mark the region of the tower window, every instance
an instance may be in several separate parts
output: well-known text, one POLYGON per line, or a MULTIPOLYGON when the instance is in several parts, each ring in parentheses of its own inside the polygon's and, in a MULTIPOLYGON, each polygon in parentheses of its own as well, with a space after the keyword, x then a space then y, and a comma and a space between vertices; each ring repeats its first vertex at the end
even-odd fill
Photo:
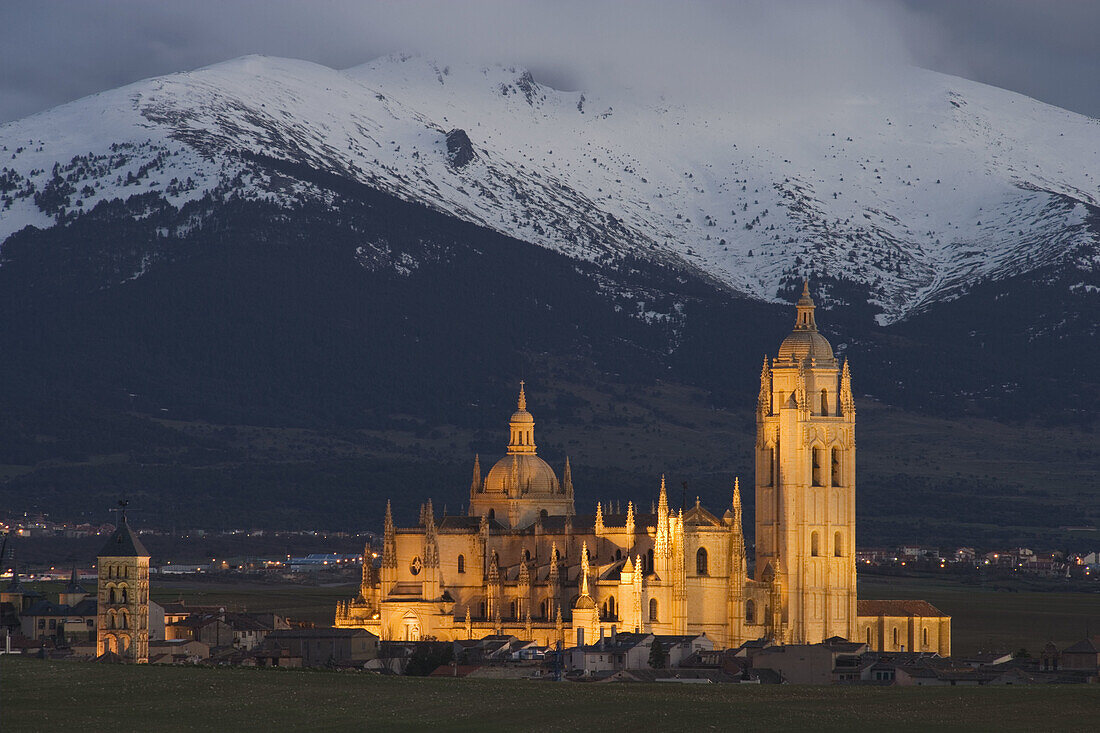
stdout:
POLYGON ((459 554, 457 558, 457 572, 461 574, 465 572, 465 559, 463 554, 459 554))
POLYGON ((928 646, 928 629, 924 628, 922 632, 923 645, 926 647, 928 646))
POLYGON ((823 449, 816 447, 812 449, 812 485, 816 487, 823 486, 823 472, 822 468, 823 456, 823 449))
POLYGON ((843 541, 841 532, 837 531, 834 535, 834 557, 843 557, 843 541))
POLYGON ((708 575, 708 555, 705 548, 699 548, 696 555, 696 571, 697 575, 708 575))
POLYGON ((827 392, 827 390, 823 388, 821 391, 821 404, 820 402, 821 414, 823 416, 828 416, 829 414, 827 392))
POLYGON ((747 623, 752 624, 756 623, 755 602, 751 599, 746 602, 745 619, 747 623))
POLYGON ((892 636, 895 649, 898 645, 898 641, 899 637, 898 628, 894 626, 892 636))
POLYGON ((650 622, 658 622, 658 603, 657 599, 653 598, 649 602, 649 618, 650 622))
POLYGON ((816 530, 811 533, 811 556, 816 557, 820 555, 819 534, 816 530))
POLYGON ((866 644, 870 647, 872 643, 872 631, 869 626, 866 630, 866 644))
POLYGON ((831 449, 831 477, 833 486, 842 486, 843 484, 841 468, 841 461, 840 450, 835 447, 831 449))

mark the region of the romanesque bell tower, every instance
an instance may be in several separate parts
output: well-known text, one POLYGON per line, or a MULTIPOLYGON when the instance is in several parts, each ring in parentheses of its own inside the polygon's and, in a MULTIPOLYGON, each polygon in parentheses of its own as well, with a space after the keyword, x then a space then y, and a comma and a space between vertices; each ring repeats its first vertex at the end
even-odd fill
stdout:
POLYGON ((123 509, 120 513, 120 524, 97 557, 98 581, 97 656, 110 652, 116 654, 125 661, 143 663, 148 662, 149 628, 149 573, 150 555, 129 526, 123 509))
POLYGON ((833 636, 855 639, 856 626, 855 519, 855 414, 847 360, 841 368, 828 341, 818 332, 807 282, 798 303, 795 330, 782 342, 775 360, 764 359, 757 413, 756 468, 756 580, 767 580, 774 589, 765 616, 770 634, 783 643, 816 643, 833 636))

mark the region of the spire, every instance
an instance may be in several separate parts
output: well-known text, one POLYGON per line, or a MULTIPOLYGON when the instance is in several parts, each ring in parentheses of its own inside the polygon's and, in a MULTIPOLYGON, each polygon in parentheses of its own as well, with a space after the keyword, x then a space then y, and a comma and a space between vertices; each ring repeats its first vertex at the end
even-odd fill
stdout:
POLYGON ((567 495, 573 495, 573 485, 571 475, 571 469, 569 457, 566 456, 562 482, 563 489, 567 495))
POLYGON ((628 542, 632 547, 634 542, 633 538, 635 531, 635 523, 634 510, 632 501, 628 501, 627 513, 625 525, 625 528, 628 535, 628 542))
POLYGON ((471 486, 471 492, 475 493, 480 491, 482 487, 481 478, 481 472, 479 458, 479 454, 475 454, 475 458, 471 486))
POLYGON ((387 501, 384 523, 384 534, 382 566, 389 568, 396 568, 397 564, 396 549, 395 530, 390 499, 387 501))
POLYGON ((581 597, 589 596, 588 580, 589 566, 587 546, 587 542, 586 541, 582 543, 581 560, 581 578, 582 582, 581 589, 581 597))
POLYGON ((809 292, 808 279, 804 281, 804 287, 801 296, 797 302, 796 306, 797 314, 795 330, 812 331, 817 331, 814 315, 815 305, 809 292))
POLYGON ((735 476, 735 482, 732 505, 734 517, 734 525, 739 533, 740 533, 742 526, 742 511, 741 496, 739 486, 739 478, 735 476))
POLYGON ((596 533, 599 534, 603 532, 604 528, 603 516, 601 503, 597 502, 594 528, 596 533))
POLYGON ((658 516, 660 517, 668 515, 668 501, 665 475, 662 473, 658 504, 658 516))
POLYGON ((854 414, 854 399, 851 388, 851 377, 847 358, 845 358, 842 369, 840 392, 840 404, 842 413, 846 418, 854 414))
POLYGON ((520 389, 517 406, 520 411, 526 410, 525 383, 522 379, 520 382, 520 389))
POLYGON ((760 380, 760 389, 758 397, 758 412, 764 415, 770 415, 772 408, 771 402, 772 382, 768 355, 764 356, 760 380))

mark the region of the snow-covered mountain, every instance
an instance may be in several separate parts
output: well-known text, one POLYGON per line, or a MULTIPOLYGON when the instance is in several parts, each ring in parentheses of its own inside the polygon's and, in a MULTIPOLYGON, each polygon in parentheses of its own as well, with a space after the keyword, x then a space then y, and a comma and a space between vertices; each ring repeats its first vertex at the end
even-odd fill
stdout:
MULTIPOLYGON (((291 161, 357 181, 461 219, 585 260, 604 262, 631 256, 690 269, 731 290, 773 301, 794 277, 816 272, 863 286, 887 323, 929 304, 952 298, 981 280, 1005 278, 1072 257, 1089 270, 1100 265, 1098 236, 1087 220, 1100 204, 1100 122, 1006 91, 914 68, 903 83, 838 100, 810 115, 782 115, 763 125, 751 99, 713 99, 680 105, 625 92, 612 96, 552 90, 519 68, 450 66, 417 57, 387 57, 343 72, 296 60, 250 56, 190 72, 154 78, 86 98, 0 127, 0 243, 24 226, 51 227, 108 200, 154 191, 176 207, 212 193, 286 202, 332 197, 331 191, 255 164, 256 156, 291 161)), ((384 248, 384 243, 363 241, 364 250, 384 248)))

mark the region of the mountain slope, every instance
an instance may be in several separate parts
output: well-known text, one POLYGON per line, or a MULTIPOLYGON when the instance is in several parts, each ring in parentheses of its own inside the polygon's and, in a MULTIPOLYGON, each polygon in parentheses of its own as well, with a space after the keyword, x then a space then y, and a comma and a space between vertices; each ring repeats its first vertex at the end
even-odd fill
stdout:
POLYGON ((779 299, 795 279, 812 271, 843 287, 820 295, 847 303, 843 290, 879 309, 883 324, 961 294, 982 280, 1006 278, 1070 260, 1091 271, 1097 266, 1097 231, 1088 218, 1100 201, 1100 123, 1009 92, 914 68, 901 88, 868 89, 804 116, 784 115, 763 124, 750 99, 710 99, 684 105, 620 94, 615 97, 557 91, 538 84, 522 69, 450 67, 419 58, 389 57, 343 72, 296 60, 247 57, 191 72, 152 79, 81 100, 0 128, 0 196, 0 241, 27 224, 47 227, 116 197, 152 191, 175 207, 217 192, 285 203, 326 200, 330 193, 294 176, 274 176, 250 163, 250 154, 291 161, 357 181, 478 225, 591 262, 604 264, 630 256, 691 272, 724 288, 765 300, 779 299))

